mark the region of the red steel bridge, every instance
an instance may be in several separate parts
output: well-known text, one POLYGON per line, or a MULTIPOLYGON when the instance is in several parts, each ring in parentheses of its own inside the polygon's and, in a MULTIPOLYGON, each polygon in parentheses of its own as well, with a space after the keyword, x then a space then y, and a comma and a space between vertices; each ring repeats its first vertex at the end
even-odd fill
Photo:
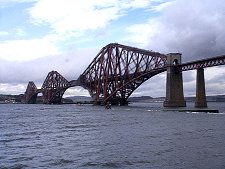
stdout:
MULTIPOLYGON (((49 72, 40 90, 36 86, 32 81, 29 82, 24 96, 24 103, 36 103, 36 100, 38 93, 42 93, 44 103, 49 104, 57 104, 61 103, 64 92, 70 87, 81 86, 89 91, 90 94, 96 104, 104 104, 108 102, 112 104, 119 104, 123 105, 127 104, 127 100, 132 93, 145 81, 158 74, 165 71, 171 75, 171 71, 173 72, 172 79, 166 81, 171 85, 167 84, 168 90, 176 90, 170 88, 174 86, 171 82, 176 74, 180 74, 184 71, 196 69, 202 69, 208 67, 223 65, 225 64, 225 55, 186 63, 181 63, 181 54, 178 53, 165 55, 160 53, 136 48, 115 43, 111 43, 101 49, 100 51, 83 73, 77 78, 79 79, 69 81, 66 79, 56 71, 49 72)), ((171 94, 167 92, 167 97, 170 101, 171 94)), ((181 91, 183 91, 183 86, 176 86, 176 83, 174 88, 181 87, 181 91)))

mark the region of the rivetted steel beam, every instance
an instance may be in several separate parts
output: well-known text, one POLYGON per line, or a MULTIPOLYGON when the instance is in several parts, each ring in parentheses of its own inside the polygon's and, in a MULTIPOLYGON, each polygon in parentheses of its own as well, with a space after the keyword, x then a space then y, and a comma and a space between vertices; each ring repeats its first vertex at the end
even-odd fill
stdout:
POLYGON ((182 73, 179 72, 190 70, 222 65, 225 65, 225 55, 181 64, 178 60, 172 60, 175 62, 168 65, 168 59, 166 55, 151 51, 128 46, 115 43, 111 43, 102 48, 93 60, 77 80, 73 80, 69 82, 57 72, 53 71, 49 73, 44 82, 41 89, 32 88, 32 83, 25 93, 25 97, 29 99, 32 93, 36 93, 43 92, 44 103, 60 103, 65 90, 74 86, 81 86, 88 90, 91 96, 92 96, 96 103, 103 104, 109 101, 113 104, 126 104, 129 96, 144 82, 150 78, 162 72, 167 70, 167 74, 170 73, 171 79, 166 81, 172 86, 177 86, 172 90, 167 92, 166 101, 165 99, 164 105, 171 104, 180 101, 180 105, 184 105, 186 104, 183 98, 183 92, 182 73), (179 96, 175 96, 171 93, 177 92, 178 89, 179 96))
POLYGON ((37 93, 38 95, 38 90, 36 86, 33 81, 29 81, 24 95, 23 98, 23 102, 25 103, 32 104, 36 103, 37 93))
POLYGON ((225 55, 220 55, 222 56, 218 56, 205 59, 194 61, 189 62, 181 64, 176 66, 177 68, 177 70, 181 71, 185 71, 197 69, 211 67, 216 66, 225 65, 225 55))
POLYGON ((43 94, 43 102, 47 104, 60 104, 62 101, 62 97, 67 88, 69 88, 69 82, 61 75, 56 71, 51 71, 47 76, 42 86, 41 90, 43 94))
POLYGON ((113 43, 102 48, 94 59, 84 72, 80 75, 79 79, 82 86, 87 89, 98 105, 109 101, 113 104, 126 104, 128 98, 133 92, 136 89, 145 81, 154 75, 161 72, 166 70, 165 63, 166 65, 166 55, 151 51, 147 50, 140 49, 119 44, 113 43))

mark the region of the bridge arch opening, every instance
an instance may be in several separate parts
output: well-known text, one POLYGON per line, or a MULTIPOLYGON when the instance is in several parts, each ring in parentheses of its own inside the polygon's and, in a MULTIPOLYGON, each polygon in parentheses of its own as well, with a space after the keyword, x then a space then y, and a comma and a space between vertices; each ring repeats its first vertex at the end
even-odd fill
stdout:
POLYGON ((179 63, 178 59, 174 59, 173 61, 173 65, 178 65, 179 63))
MULTIPOLYGON (((206 95, 210 96, 221 95, 225 95, 225 77, 224 79, 225 71, 225 66, 220 66, 216 67, 206 68, 204 70, 205 81, 206 95)), ((196 75, 196 72, 195 73, 196 75)))
POLYGON ((41 92, 37 94, 36 104, 37 103, 38 104, 43 103, 43 94, 41 92))
MULTIPOLYGON (((207 97, 207 101, 214 101, 218 99, 218 100, 222 99, 224 94, 225 96, 225 81, 223 77, 225 73, 225 70, 224 70, 221 65, 220 67, 212 67, 206 68, 204 69, 205 87, 205 93, 208 98, 207 97), (214 96, 216 97, 211 97, 214 96)), ((187 99, 191 104, 192 107, 194 105, 194 101, 196 98, 196 93, 197 75, 197 71, 195 70, 188 70, 190 71, 185 71, 183 72, 184 88, 184 94, 187 99)))
POLYGON ((151 98, 157 100, 157 99, 160 100, 160 98, 163 103, 164 99, 165 98, 161 98, 165 96, 166 90, 166 72, 162 72, 162 73, 156 75, 150 78, 144 82, 135 90, 134 91, 128 99, 129 100, 127 101, 132 100, 133 97, 143 97, 147 102, 150 101, 151 98))
POLYGON ((88 103, 92 101, 92 99, 89 92, 81 86, 74 86, 76 87, 71 87, 66 90, 63 95, 63 99, 62 102, 67 103, 88 103))

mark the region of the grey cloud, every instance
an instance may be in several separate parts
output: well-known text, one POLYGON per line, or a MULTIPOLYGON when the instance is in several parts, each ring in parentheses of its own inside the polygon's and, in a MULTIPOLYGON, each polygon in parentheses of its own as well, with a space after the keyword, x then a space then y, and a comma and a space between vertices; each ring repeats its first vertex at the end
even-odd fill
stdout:
POLYGON ((152 49, 153 48, 165 52, 181 52, 183 55, 184 61, 187 61, 199 59, 206 57, 221 55, 225 53, 225 13, 225 1, 217 0, 211 1, 213 0, 188 0, 190 1, 182 0, 177 0, 172 3, 165 8, 162 15, 158 17, 156 22, 160 25, 160 32, 152 37, 149 42, 149 48, 152 49))
MULTIPOLYGON (((190 1, 182 0, 177 0, 172 3, 164 8, 161 15, 155 19, 151 19, 150 24, 155 24, 159 29, 157 33, 149 37, 149 42, 147 48, 164 53, 177 52, 182 52, 183 62, 221 55, 225 55, 225 1, 217 0, 211 1, 213 0, 188 0, 190 1)), ((206 80, 206 95, 221 94, 225 93, 224 88, 225 87, 224 74, 222 75, 217 75, 212 79, 206 80)), ((196 76, 195 71, 183 72, 184 90, 184 96, 191 96, 195 95, 196 76)), ((221 69, 225 69, 222 66, 221 69)))
POLYGON ((195 81, 196 77, 196 74, 194 69, 193 71, 189 71, 183 72, 183 82, 186 82, 184 83, 195 81))
MULTIPOLYGON (((205 81, 206 95, 212 95, 219 94, 217 95, 224 94, 225 92, 225 81, 224 76, 225 78, 225 73, 220 73, 219 74, 220 69, 222 72, 224 72, 224 68, 223 66, 218 68, 218 74, 216 74, 211 78, 209 78, 208 74, 210 70, 205 71, 205 81)), ((196 72, 191 71, 193 72, 188 71, 188 72, 183 73, 184 85, 184 95, 187 96, 195 96, 196 84, 196 72), (188 80, 190 81, 186 81, 185 79, 186 77, 190 78, 187 76, 191 76, 193 77, 188 80), (190 74, 190 75, 187 74, 191 73, 190 74), (192 76, 191 74, 192 72, 192 76)))
POLYGON ((214 76, 210 79, 206 79, 205 81, 206 91, 208 95, 219 94, 224 94, 225 92, 225 74, 223 70, 223 73, 219 73, 220 69, 224 69, 224 67, 220 67, 218 70, 218 74, 214 74, 216 75, 214 76))
MULTIPOLYGON (((177 0, 164 8, 161 15, 151 23, 155 23, 159 25, 159 31, 160 32, 149 38, 149 43, 147 49, 150 49, 164 53, 174 52, 178 52, 182 53, 184 62, 199 59, 206 57, 215 56, 225 54, 225 1, 217 0, 177 0)), ((70 50, 65 54, 61 56, 51 56, 27 62, 11 62, 3 60, 0 60, 0 83, 20 83, 25 84, 29 81, 34 81, 36 85, 42 85, 48 73, 52 70, 56 70, 68 80, 76 79, 85 69, 97 54, 100 49, 87 49, 79 50, 75 48, 70 50)), ((165 96, 165 77, 157 75, 139 87, 134 93, 141 95, 149 95, 154 97, 161 96, 165 96)), ((216 76, 212 79, 206 81, 207 94, 220 91, 224 91, 224 86, 221 84, 225 84, 224 75, 216 76)), ((190 72, 184 74, 184 86, 185 96, 191 95, 195 94, 195 75, 190 72)))
POLYGON ((157 97, 161 96, 165 96, 166 90, 166 73, 162 73, 158 75, 151 78, 144 83, 138 88, 136 89, 132 95, 133 96, 141 96, 139 95, 146 96, 157 97))
MULTIPOLYGON (((224 79, 225 75, 225 72, 220 74, 215 74, 215 76, 213 78, 209 79, 208 79, 204 82, 209 83, 214 83, 217 82, 215 83, 220 84, 223 85, 221 84, 225 85, 225 77, 224 79)), ((222 69, 223 69, 223 67, 219 68, 222 69)))
POLYGON ((0 64, 1 74, 0 79, 1 83, 9 83, 13 82, 18 83, 22 83, 30 81, 43 82, 49 71, 56 70, 61 74, 66 77, 65 78, 69 80, 73 80, 77 78, 82 73, 92 60, 95 56, 97 54, 96 49, 78 50, 75 49, 68 52, 64 55, 55 56, 51 56, 30 61, 22 62, 12 62, 4 60, 1 60, 0 64))

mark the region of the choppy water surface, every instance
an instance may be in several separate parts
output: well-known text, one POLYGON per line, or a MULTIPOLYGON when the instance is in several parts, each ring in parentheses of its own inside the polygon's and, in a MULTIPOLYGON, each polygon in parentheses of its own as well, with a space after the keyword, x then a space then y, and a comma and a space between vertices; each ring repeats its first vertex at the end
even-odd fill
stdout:
POLYGON ((93 169, 106 168, 115 168, 140 169, 151 168, 155 169, 159 168, 172 169, 193 168, 218 169, 225 168, 225 103, 211 103, 210 107, 219 108, 222 113, 218 114, 176 112, 170 111, 162 111, 162 105, 153 103, 151 104, 134 104, 127 107, 114 107, 108 110, 103 107, 87 105, 0 105, 0 168, 52 168, 56 169, 67 168, 93 169))

